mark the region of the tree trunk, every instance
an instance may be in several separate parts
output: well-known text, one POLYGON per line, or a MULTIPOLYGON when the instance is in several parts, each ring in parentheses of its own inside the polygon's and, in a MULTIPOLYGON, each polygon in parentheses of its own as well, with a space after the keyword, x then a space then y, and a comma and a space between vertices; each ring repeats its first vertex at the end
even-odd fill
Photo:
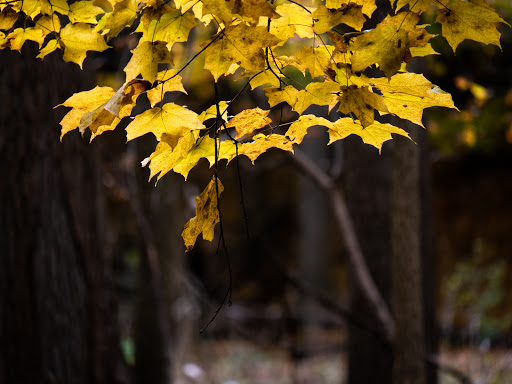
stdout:
POLYGON ((419 148, 411 142, 398 138, 394 141, 392 177, 393 182, 392 195, 392 246, 393 250, 392 267, 392 298, 396 329, 394 350, 393 383, 398 384, 426 384, 425 365, 425 350, 422 285, 420 244, 421 212, 419 178, 420 174, 419 163, 419 148))
MULTIPOLYGON (((387 300, 390 294, 390 260, 391 254, 389 208, 390 173, 390 162, 385 150, 381 156, 375 149, 363 143, 357 138, 347 138, 344 146, 345 162, 344 168, 347 203, 351 214, 362 251, 371 274, 383 298, 387 300)), ((392 383, 392 350, 390 345, 367 331, 356 326, 349 326, 349 333, 348 384, 366 384, 371 383, 388 384, 392 383)), ((375 314, 366 301, 365 297, 356 284, 352 281, 350 292, 350 305, 351 311, 361 317, 368 319, 368 323, 374 323, 377 329, 379 323, 375 314)))
POLYGON ((0 362, 0 383, 112 383, 125 381, 122 373, 117 330, 117 309, 113 286, 111 262, 106 251, 102 190, 95 145, 89 145, 75 133, 68 134, 63 143, 59 142, 60 128, 58 122, 65 111, 52 109, 76 91, 92 88, 92 75, 81 73, 76 65, 66 64, 55 53, 42 62, 34 58, 36 53, 27 44, 22 54, 2 50, 0 62, 0 153, 2 160, 0 167, 1 180, 0 197, 2 212, 0 219, 1 259, 0 274, 0 343, 2 347, 0 362))

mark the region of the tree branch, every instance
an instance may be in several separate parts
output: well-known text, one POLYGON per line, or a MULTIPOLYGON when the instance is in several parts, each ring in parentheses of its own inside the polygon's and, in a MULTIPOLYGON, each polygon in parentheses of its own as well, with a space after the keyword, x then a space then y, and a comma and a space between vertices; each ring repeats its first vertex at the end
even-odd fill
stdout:
POLYGON ((355 231, 354 226, 349 214, 343 194, 336 186, 333 180, 311 160, 298 149, 294 149, 294 155, 290 153, 290 157, 296 166, 304 172, 327 196, 337 222, 347 250, 350 264, 356 277, 355 281, 359 286, 377 317, 385 337, 388 342, 392 343, 394 338, 395 330, 394 320, 388 307, 381 295, 370 273, 362 253, 355 231))
POLYGON ((452 376, 456 379, 462 384, 473 384, 472 379, 463 372, 455 368, 444 363, 440 360, 439 356, 435 355, 430 355, 425 357, 426 361, 434 366, 440 371, 452 376))

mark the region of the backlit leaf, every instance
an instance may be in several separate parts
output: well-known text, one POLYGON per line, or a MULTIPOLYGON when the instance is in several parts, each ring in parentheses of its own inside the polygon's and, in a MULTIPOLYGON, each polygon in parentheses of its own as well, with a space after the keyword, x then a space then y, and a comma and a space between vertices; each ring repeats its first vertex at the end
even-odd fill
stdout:
POLYGON ((20 51, 25 42, 29 40, 37 42, 40 48, 44 41, 44 35, 41 29, 32 27, 28 28, 18 28, 16 29, 8 35, 6 40, 9 42, 11 50, 15 50, 20 51))
POLYGON ((238 139, 245 135, 252 134, 255 130, 263 128, 269 124, 272 120, 267 117, 269 110, 266 111, 259 108, 254 108, 252 109, 248 109, 241 112, 236 115, 231 119, 227 122, 226 128, 235 127, 237 134, 234 139, 238 139))
POLYGON ((174 43, 187 41, 191 29, 197 25, 194 16, 189 13, 182 14, 180 10, 175 10, 168 6, 168 11, 160 16, 158 20, 152 20, 146 30, 141 22, 136 32, 144 32, 144 33, 139 42, 150 41, 163 41, 167 43, 167 48, 170 51, 174 43))
POLYGON ((206 128, 199 119, 196 113, 182 106, 172 103, 167 103, 160 107, 152 108, 135 117, 135 118, 126 128, 128 142, 129 141, 148 133, 153 133, 160 142, 164 140, 174 147, 179 139, 191 131, 197 131, 206 128))
POLYGON ((216 81, 229 70, 232 63, 235 63, 247 70, 263 70, 265 67, 265 62, 264 47, 269 47, 277 44, 279 39, 266 31, 265 27, 250 27, 244 24, 239 24, 235 26, 230 26, 213 37, 214 42, 206 49, 205 56, 205 68, 211 72, 216 81))
POLYGON ((87 127, 92 133, 91 140, 106 131, 114 130, 123 117, 130 116, 132 110, 135 105, 138 96, 152 85, 146 81, 136 79, 126 83, 107 101, 98 108, 83 115, 80 121, 79 130, 83 133, 87 127))
POLYGON ((83 115, 87 113, 95 110, 105 104, 116 92, 115 90, 109 87, 97 87, 92 90, 76 93, 69 98, 63 103, 58 105, 72 108, 63 118, 60 123, 62 127, 61 134, 61 141, 65 134, 75 129, 80 125, 80 121, 83 115))
POLYGON ((374 123, 374 110, 387 112, 387 107, 381 95, 371 92, 368 87, 348 86, 350 87, 341 87, 342 93, 338 98, 340 103, 339 110, 340 111, 345 114, 353 113, 360 121, 363 127, 366 127, 374 123))
POLYGON ((70 11, 68 17, 73 24, 78 22, 96 24, 97 22, 97 16, 101 14, 105 13, 103 9, 95 5, 93 1, 78 1, 70 4, 70 11))
POLYGON ((347 4, 351 3, 362 6, 362 13, 370 18, 375 10, 377 9, 376 0, 326 0, 325 4, 327 8, 332 9, 338 9, 347 4))
POLYGON ((491 44, 496 45, 501 48, 500 41, 500 34, 496 28, 496 23, 503 23, 508 24, 483 0, 469 0, 465 1, 457 0, 451 4, 438 10, 436 21, 442 24, 442 33, 454 51, 460 43, 466 39, 469 39, 487 44, 491 44))
POLYGON ((124 70, 126 74, 126 79, 129 80, 136 78, 141 73, 142 77, 150 82, 154 82, 157 78, 158 64, 163 63, 167 63, 172 64, 172 54, 168 49, 165 42, 160 41, 154 42, 146 41, 141 43, 132 51, 133 55, 124 70))
POLYGON ((165 70, 157 73, 157 79, 158 85, 155 87, 147 91, 146 93, 152 107, 154 107, 157 103, 162 101, 164 94, 168 92, 178 92, 187 93, 184 88, 182 82, 182 78, 180 75, 176 75, 177 70, 165 70))
POLYGON ((404 130, 389 124, 384 124, 377 122, 366 127, 362 126, 359 121, 355 121, 350 118, 341 118, 332 125, 329 129, 330 144, 338 140, 343 139, 352 134, 360 136, 364 143, 371 145, 378 149, 380 154, 383 143, 392 139, 392 134, 397 134, 409 138, 409 135, 404 130))
POLYGON ((222 183, 214 178, 210 182, 200 195, 195 199, 196 205, 196 216, 189 220, 185 225, 182 234, 186 248, 186 251, 190 251, 194 246, 199 235, 201 234, 204 240, 212 241, 214 236, 214 230, 215 226, 219 221, 219 216, 217 198, 217 188, 218 190, 219 197, 224 189, 222 183))
POLYGON ((276 7, 276 12, 281 15, 287 17, 290 25, 295 27, 295 32, 299 37, 304 38, 314 38, 313 23, 312 13, 314 10, 314 8, 309 8, 305 7, 306 9, 294 3, 280 5, 276 7))
POLYGON ((338 97, 335 93, 340 92, 340 85, 335 82, 314 82, 307 85, 305 89, 300 91, 297 96, 297 101, 292 108, 301 115, 310 105, 328 106, 330 111, 338 103, 338 97))
POLYGON ((131 26, 137 17, 138 1, 136 0, 123 0, 115 3, 113 11, 108 13, 103 16, 95 27, 95 31, 105 35, 106 40, 108 41, 114 37, 118 36, 120 32, 126 28, 131 26))
POLYGON ((92 26, 84 23, 78 23, 74 24, 67 24, 60 32, 60 37, 59 42, 63 50, 63 59, 68 62, 73 62, 77 64, 81 67, 88 51, 96 51, 101 52, 109 48, 101 35, 94 31, 92 26))
POLYGON ((265 153, 268 149, 272 148, 276 148, 287 151, 293 152, 293 141, 282 135, 274 134, 267 136, 263 134, 258 134, 253 137, 253 141, 248 143, 242 143, 240 153, 248 157, 253 163, 261 154, 265 153))
POLYGON ((408 63, 412 57, 410 50, 411 47, 425 47, 432 35, 428 34, 423 27, 418 27, 419 16, 410 12, 402 12, 394 16, 387 16, 376 28, 357 37, 349 46, 349 50, 353 52, 351 57, 352 69, 357 72, 361 71, 374 64, 378 64, 379 68, 389 77, 396 73, 400 68, 403 62, 408 63))
POLYGON ((12 28, 17 20, 18 20, 19 14, 11 8, 7 8, 7 9, 1 12, 0 15, 0 30, 8 30, 12 28))
POLYGON ((333 123, 324 118, 318 117, 314 115, 301 115, 298 120, 291 124, 286 133, 286 136, 299 145, 303 140, 304 136, 306 135, 307 129, 313 126, 319 125, 324 126, 330 128, 333 126, 333 123))
MULTIPOLYGON (((208 108, 199 115, 199 119, 203 122, 209 119, 215 119, 217 116, 217 104, 214 104, 208 108)), ((223 119, 226 123, 228 121, 227 112, 229 105, 226 101, 221 101, 218 103, 222 121, 223 119)))
POLYGON ((340 24, 345 24, 357 30, 361 30, 366 19, 362 12, 362 5, 352 2, 343 3, 338 9, 327 9, 324 5, 320 4, 317 9, 313 12, 312 17, 316 21, 313 28, 315 33, 320 34, 324 33, 330 30, 340 24))
POLYGON ((293 107, 294 107, 297 102, 300 91, 294 87, 289 85, 283 88, 268 88, 264 89, 264 93, 268 99, 269 106, 273 107, 283 102, 284 102, 293 107))
POLYGON ((409 10, 416 13, 420 14, 426 11, 436 0, 394 0, 395 3, 397 11, 401 10, 404 6, 409 5, 409 10))

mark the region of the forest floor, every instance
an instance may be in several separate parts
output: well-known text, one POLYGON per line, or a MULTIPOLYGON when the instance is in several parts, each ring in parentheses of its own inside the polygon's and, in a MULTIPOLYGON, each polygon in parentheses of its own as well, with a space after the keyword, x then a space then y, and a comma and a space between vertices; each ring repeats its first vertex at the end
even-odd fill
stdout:
MULTIPOLYGON (((331 352, 293 361, 285 350, 275 347, 261 347, 241 339, 226 340, 202 340, 198 346, 195 353, 190 355, 179 367, 177 384, 315 384, 339 384, 345 382, 346 372, 346 354, 340 351, 331 352)), ((512 383, 512 350, 500 349, 493 349, 485 351, 480 351, 476 348, 462 347, 464 348, 443 348, 440 358, 443 363, 460 371, 470 378, 473 384, 507 384, 512 383)), ((439 384, 459 384, 461 380, 445 372, 440 372, 439 379, 439 384)))

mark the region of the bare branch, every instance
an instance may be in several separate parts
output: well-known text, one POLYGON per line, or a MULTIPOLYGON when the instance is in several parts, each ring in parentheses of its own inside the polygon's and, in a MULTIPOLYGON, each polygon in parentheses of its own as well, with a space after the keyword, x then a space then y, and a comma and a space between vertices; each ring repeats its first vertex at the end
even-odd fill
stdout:
POLYGON ((383 299, 373 279, 370 274, 357 238, 352 220, 349 214, 343 194, 336 186, 333 180, 321 169, 298 149, 294 149, 295 154, 288 156, 293 160, 294 164, 298 167, 325 192, 331 205, 335 218, 337 222, 347 250, 350 263, 356 277, 355 280, 378 318, 387 342, 393 343, 395 331, 394 321, 387 305, 383 299))

